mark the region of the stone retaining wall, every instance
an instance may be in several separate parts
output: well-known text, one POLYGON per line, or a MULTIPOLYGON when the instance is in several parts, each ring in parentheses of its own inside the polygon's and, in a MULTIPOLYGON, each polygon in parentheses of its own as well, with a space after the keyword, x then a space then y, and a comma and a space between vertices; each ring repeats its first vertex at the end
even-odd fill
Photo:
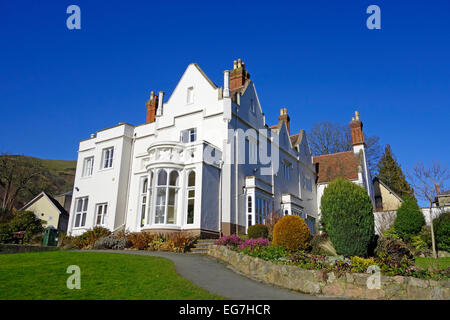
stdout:
POLYGON ((395 276, 391 277, 381 276, 381 284, 380 289, 369 289, 366 284, 370 274, 350 273, 344 273, 339 275, 334 272, 330 272, 318 270, 308 270, 290 265, 275 264, 261 259, 248 256, 229 249, 225 246, 210 245, 208 249, 209 255, 229 263, 238 271, 253 278, 300 292, 317 295, 337 296, 358 299, 419 299, 446 300, 450 299, 450 280, 437 281, 420 279, 411 277, 395 276))
POLYGON ((0 253, 22 253, 31 252, 50 251, 59 250, 60 248, 52 246, 27 245, 17 244, 0 244, 0 253))

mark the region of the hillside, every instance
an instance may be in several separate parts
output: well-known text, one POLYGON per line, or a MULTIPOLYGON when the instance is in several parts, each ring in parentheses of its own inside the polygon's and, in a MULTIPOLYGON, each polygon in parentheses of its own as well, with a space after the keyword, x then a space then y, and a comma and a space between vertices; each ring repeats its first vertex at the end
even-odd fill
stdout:
MULTIPOLYGON (((13 158, 33 161, 39 165, 41 169, 39 178, 30 183, 27 191, 21 193, 17 198, 14 207, 18 209, 42 191, 45 191, 51 195, 55 196, 72 190, 74 181, 76 166, 76 161, 64 160, 41 159, 37 158, 20 155, 18 155, 13 158)), ((0 186, 0 199, 3 197, 4 191, 0 186)))

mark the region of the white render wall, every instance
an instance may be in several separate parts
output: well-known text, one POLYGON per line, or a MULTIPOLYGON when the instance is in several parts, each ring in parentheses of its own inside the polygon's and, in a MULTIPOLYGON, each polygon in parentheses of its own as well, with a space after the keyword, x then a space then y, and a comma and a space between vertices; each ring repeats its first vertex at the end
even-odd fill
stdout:
MULTIPOLYGON (((212 84, 195 64, 190 64, 187 68, 169 99, 165 98, 161 115, 157 116, 155 122, 136 126, 121 124, 111 128, 99 131, 95 137, 80 142, 70 218, 68 232, 77 235, 94 226, 96 203, 108 203, 108 212, 105 227, 112 230, 124 227, 129 231, 158 229, 183 230, 199 229, 216 232, 221 232, 222 223, 237 224, 245 229, 247 223, 247 195, 270 198, 271 210, 278 211, 284 206, 300 206, 308 216, 318 219, 320 200, 324 188, 315 186, 316 174, 305 133, 298 151, 293 149, 284 122, 279 130, 270 130, 266 123, 253 82, 249 83, 247 89, 240 98, 240 105, 232 102, 230 98, 222 96, 221 89, 212 84), (140 192, 142 177, 149 177, 149 171, 170 168, 180 170, 177 223, 173 225, 147 224, 141 229, 140 222, 140 192), (272 152, 278 151, 277 161, 262 166, 248 163, 235 165, 235 158, 246 154, 245 144, 233 143, 234 137, 229 135, 230 130, 233 134, 238 128, 237 139, 244 141, 248 129, 267 129, 265 140, 270 141, 272 152), (196 174, 194 224, 186 224, 186 175, 191 170, 195 170, 196 174), (89 196, 89 204, 86 225, 82 228, 73 228, 76 198, 89 196), (114 147, 113 168, 100 170, 102 150, 107 147, 114 147), (93 176, 81 177, 84 157, 95 156, 93 176), (214 164, 207 164, 203 157, 203 149, 208 146, 214 148, 221 161, 214 164), (180 143, 180 131, 196 127, 196 142, 180 143), (287 161, 292 165, 289 180, 284 179, 281 169, 282 161, 287 161), (194 94, 193 103, 187 103, 187 89, 192 87, 194 94), (306 190, 305 177, 311 178, 312 191, 306 190), (266 167, 271 174, 261 175, 261 167, 266 167), (248 177, 254 177, 254 185, 247 185, 248 177), (284 199, 295 199, 295 203, 283 203, 284 199), (250 108, 252 100, 255 106, 253 113, 250 108)), ((261 137, 251 132, 250 136, 261 137)))

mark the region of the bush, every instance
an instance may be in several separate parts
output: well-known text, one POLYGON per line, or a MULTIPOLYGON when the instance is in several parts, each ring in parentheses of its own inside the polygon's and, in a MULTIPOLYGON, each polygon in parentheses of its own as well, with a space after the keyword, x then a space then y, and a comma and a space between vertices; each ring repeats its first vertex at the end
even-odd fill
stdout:
POLYGON ((0 243, 2 243, 6 242, 10 239, 12 238, 13 234, 9 225, 10 224, 5 223, 4 224, 0 224, 0 243))
POLYGON ((310 231, 304 219, 300 218, 299 216, 293 215, 288 215, 283 217, 275 224, 273 232, 273 244, 276 246, 282 246, 287 250, 291 252, 295 252, 301 249, 306 249, 309 245, 311 238, 310 231))
POLYGON ((255 239, 251 238, 253 239, 246 240, 238 247, 238 251, 242 251, 244 250, 248 252, 248 251, 252 251, 258 248, 269 245, 270 244, 269 240, 264 238, 259 238, 255 239))
POLYGON ((109 236, 112 232, 107 229, 102 227, 97 226, 92 229, 88 230, 79 236, 73 237, 72 238, 72 244, 78 249, 91 249, 96 241, 96 240, 100 238, 109 236))
POLYGON ((372 203, 365 189, 349 181, 342 178, 338 178, 330 183, 325 189, 321 200, 322 222, 323 227, 328 235, 338 254, 365 257, 369 255, 370 247, 373 242, 374 234, 374 216, 372 210, 372 203))
POLYGON ((388 237, 394 239, 400 239, 399 235, 395 232, 395 229, 393 225, 392 227, 388 228, 383 234, 384 237, 388 237))
POLYGON ((268 238, 269 234, 269 230, 267 226, 265 225, 260 224, 256 224, 249 227, 248 228, 248 237, 249 239, 264 238, 268 238))
POLYGON ((396 265, 403 265, 401 264, 412 265, 414 262, 414 256, 404 242, 398 239, 394 239, 385 237, 381 237, 378 241, 377 246, 375 250, 375 254, 379 257, 387 257, 390 263, 396 265))
POLYGON ((406 197, 397 212, 397 216, 394 222, 395 231, 400 237, 402 239, 408 242, 411 241, 412 236, 417 235, 425 224, 425 219, 416 201, 412 198, 406 197))
POLYGON ((336 251, 328 237, 329 236, 325 233, 321 233, 323 234, 317 234, 312 238, 311 243, 311 254, 318 255, 335 256, 337 255, 336 251))
POLYGON ((141 250, 147 249, 152 241, 156 239, 158 237, 155 235, 153 235, 147 232, 133 232, 135 233, 131 233, 126 236, 126 247, 141 250))
POLYGON ((120 250, 125 249, 126 243, 126 239, 122 237, 123 238, 117 238, 116 236, 110 235, 109 236, 103 237, 100 238, 96 240, 93 246, 93 249, 113 249, 120 250))
POLYGON ((178 232, 176 233, 170 234, 168 238, 168 242, 170 243, 170 251, 179 252, 183 252, 181 253, 188 251, 193 245, 197 239, 198 238, 194 237, 178 232))
POLYGON ((287 258, 289 254, 287 250, 280 246, 265 245, 263 246, 259 246, 252 249, 252 250, 248 249, 244 249, 242 252, 249 255, 250 256, 260 258, 264 260, 269 261, 275 262, 283 258, 287 258))
POLYGON ((444 250, 450 252, 450 212, 445 212, 440 215, 437 218, 433 219, 433 225, 435 233, 435 239, 438 250, 444 250))
POLYGON ((46 222, 41 220, 32 212, 30 211, 17 211, 13 216, 9 222, 7 223, 12 233, 21 231, 25 231, 24 242, 29 243, 35 235, 43 233, 45 231, 42 225, 46 222))

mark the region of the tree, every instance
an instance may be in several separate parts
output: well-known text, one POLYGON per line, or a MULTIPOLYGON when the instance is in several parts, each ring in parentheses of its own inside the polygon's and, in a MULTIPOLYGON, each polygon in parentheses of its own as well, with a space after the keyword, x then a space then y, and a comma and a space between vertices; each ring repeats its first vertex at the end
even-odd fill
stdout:
POLYGON ((41 165, 33 158, 2 154, 0 157, 0 188, 3 194, 2 198, 0 201, 0 209, 4 212, 10 213, 18 197, 24 193, 28 193, 34 196, 38 190, 34 190, 38 184, 34 184, 38 179, 43 170, 41 165))
POLYGON ((374 231, 374 218, 372 204, 371 200, 364 188, 342 178, 338 178, 330 183, 325 189, 321 200, 322 224, 325 231, 328 235, 336 250, 340 254, 365 257, 369 255, 370 248, 373 242, 375 236, 374 231))
POLYGON ((425 224, 425 220, 423 215, 418 205, 416 200, 406 197, 404 201, 401 205, 397 212, 397 216, 394 223, 394 228, 396 233, 404 240, 410 242, 412 236, 417 235, 425 224))
MULTIPOLYGON (((351 130, 349 126, 330 122, 319 122, 314 125, 308 136, 308 140, 310 144, 311 151, 315 157, 316 156, 352 150, 352 141, 351 130)), ((379 137, 375 136, 371 136, 365 138, 366 148, 366 154, 369 170, 373 176, 376 171, 376 165, 381 155, 381 148, 379 144, 379 137)))
POLYGON ((24 241, 29 242, 34 235, 44 232, 43 224, 47 222, 39 219, 33 212, 29 211, 17 211, 13 216, 13 217, 7 224, 11 232, 25 231, 24 241))
POLYGON ((405 176, 392 151, 390 145, 386 145, 384 152, 382 156, 377 165, 378 169, 378 178, 384 182, 388 187, 402 198, 409 197, 414 197, 414 193, 409 184, 406 180, 405 176))
POLYGON ((431 165, 427 166, 422 162, 417 162, 411 173, 408 174, 415 192, 416 196, 420 199, 428 202, 429 206, 430 225, 433 255, 436 259, 437 257, 434 232, 433 227, 432 207, 437 195, 436 186, 444 188, 450 179, 450 171, 446 165, 442 166, 439 161, 433 161, 431 165))

